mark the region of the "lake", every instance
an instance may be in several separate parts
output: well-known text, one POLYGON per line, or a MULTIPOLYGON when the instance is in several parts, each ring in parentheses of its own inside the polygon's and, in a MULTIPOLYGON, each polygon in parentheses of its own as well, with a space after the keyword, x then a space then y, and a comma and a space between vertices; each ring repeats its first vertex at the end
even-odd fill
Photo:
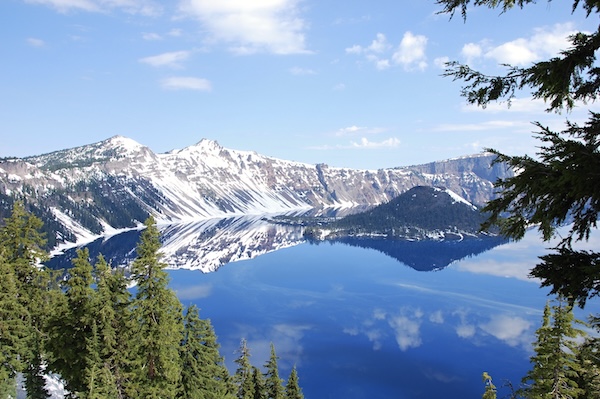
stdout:
MULTIPOLYGON (((517 386, 528 369, 535 330, 539 327, 547 291, 539 288, 538 282, 527 278, 528 272, 548 245, 541 242, 534 231, 519 242, 507 243, 500 240, 476 240, 447 243, 389 242, 382 239, 313 244, 304 241, 299 227, 274 225, 256 217, 208 221, 192 225, 163 226, 164 251, 172 268, 179 258, 185 266, 198 269, 219 268, 216 272, 204 273, 198 270, 170 270, 171 284, 184 305, 198 304, 203 318, 209 318, 215 328, 227 366, 233 373, 240 339, 247 339, 254 365, 261 366, 268 360, 270 342, 275 343, 282 378, 286 380, 293 365, 297 366, 301 386, 307 399, 334 398, 480 398, 484 390, 480 375, 486 370, 499 387, 506 379, 517 386)), ((130 255, 137 231, 108 240, 100 240, 93 245, 96 251, 120 253, 108 257, 118 264, 130 255)), ((595 299, 578 316, 600 311, 595 299)))

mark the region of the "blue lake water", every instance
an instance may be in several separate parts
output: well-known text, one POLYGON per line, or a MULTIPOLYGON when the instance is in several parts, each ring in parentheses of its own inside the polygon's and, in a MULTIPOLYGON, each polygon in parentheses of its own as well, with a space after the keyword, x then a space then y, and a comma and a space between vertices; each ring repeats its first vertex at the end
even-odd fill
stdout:
MULTIPOLYGON (((211 319, 229 370, 235 372, 236 351, 242 338, 246 339, 253 355, 251 361, 256 366, 262 366, 268 359, 270 342, 274 343, 278 354, 281 378, 287 379, 293 365, 297 368, 306 399, 346 398, 398 399, 431 398, 480 398, 484 390, 480 375, 485 371, 492 375, 497 386, 508 380, 517 388, 528 367, 535 330, 539 327, 548 289, 539 289, 539 283, 526 277, 550 244, 542 242, 533 230, 520 242, 502 243, 498 240, 466 240, 459 242, 397 242, 385 240, 348 240, 344 243, 309 244, 303 240, 301 228, 271 224, 261 217, 240 217, 161 227, 164 251, 169 266, 218 271, 206 273, 196 270, 170 270, 171 284, 184 305, 198 304, 202 317, 211 319)), ((110 238, 98 240, 88 245, 93 258, 101 251, 113 265, 125 265, 134 258, 139 231, 131 231, 110 238)), ((67 267, 76 251, 71 250, 50 260, 50 267, 67 267)), ((596 299, 588 302, 585 311, 576 310, 576 316, 583 319, 590 313, 600 313, 600 302, 596 299)), ((589 247, 599 248, 600 241, 593 236, 589 247)), ((508 388, 500 388, 498 397, 508 396, 508 388)))
MULTIPOLYGON (((236 350, 242 337, 247 339, 253 354, 252 363, 261 367, 268 358, 270 341, 276 345, 282 379, 287 378, 292 366, 296 365, 306 399, 331 398, 479 398, 483 392, 482 371, 490 372, 499 387, 507 379, 517 386, 528 369, 534 333, 541 321, 541 311, 548 298, 537 282, 526 279, 528 270, 545 250, 534 235, 522 242, 502 245, 480 255, 458 261, 441 270, 427 272, 415 270, 378 251, 339 244, 303 244, 269 253, 250 260, 231 263, 215 272, 206 274, 187 270, 171 270, 172 285, 185 306, 195 302, 201 309, 201 316, 211 319, 230 370, 235 371, 236 350)), ((598 310, 597 302, 590 302, 585 314, 598 310)))

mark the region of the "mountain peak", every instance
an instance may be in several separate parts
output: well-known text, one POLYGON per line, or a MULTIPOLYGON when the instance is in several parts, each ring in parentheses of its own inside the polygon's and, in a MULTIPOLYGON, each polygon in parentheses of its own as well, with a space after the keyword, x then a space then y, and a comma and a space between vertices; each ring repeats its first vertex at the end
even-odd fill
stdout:
POLYGON ((192 147, 204 152, 218 152, 222 150, 224 148, 215 140, 204 138, 202 138, 199 142, 192 146, 192 147))
POLYGON ((134 140, 120 135, 116 135, 98 143, 100 147, 104 147, 106 148, 124 150, 125 153, 134 153, 146 147, 134 140))

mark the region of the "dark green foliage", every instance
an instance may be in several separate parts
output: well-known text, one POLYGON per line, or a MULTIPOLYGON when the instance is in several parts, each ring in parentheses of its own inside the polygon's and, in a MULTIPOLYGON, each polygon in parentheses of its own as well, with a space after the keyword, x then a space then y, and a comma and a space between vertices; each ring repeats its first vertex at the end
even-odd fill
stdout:
POLYGON ((254 394, 252 399, 267 399, 268 397, 267 395, 266 382, 264 377, 260 370, 256 367, 252 367, 252 382, 254 394))
POLYGON ((271 342, 270 349, 270 357, 265 366, 265 390, 267 399, 284 399, 284 389, 282 384, 283 382, 279 376, 278 363, 278 358, 276 354, 274 345, 271 342))
MULTIPOLYGON (((590 340, 582 346, 574 342, 582 332, 574 328, 571 307, 577 303, 584 308, 587 299, 600 294, 600 254, 595 251, 574 250, 572 246, 574 242, 588 240, 592 230, 597 228, 598 213, 600 208, 600 113, 590 112, 589 120, 582 126, 567 121, 567 129, 557 134, 539 123, 534 123, 540 130, 538 137, 542 144, 537 159, 527 156, 508 156, 492 150, 498 157, 497 161, 506 163, 519 172, 514 176, 499 180, 496 184, 500 194, 498 198, 488 203, 484 210, 491 214, 484 227, 498 226, 504 235, 513 239, 521 239, 530 226, 537 225, 546 242, 555 236, 559 227, 570 224, 570 229, 549 255, 541 256, 541 262, 532 269, 531 275, 540 278, 543 286, 551 287, 551 292, 559 295, 559 304, 551 309, 546 305, 542 327, 538 330, 531 370, 524 379, 527 384, 521 392, 528 398, 598 398, 596 345, 590 340)), ((600 93, 600 69, 597 65, 596 56, 600 47, 600 28, 592 33, 577 32, 569 37, 571 46, 554 58, 536 63, 526 68, 507 66, 508 70, 505 76, 490 76, 455 62, 448 63, 445 75, 466 82, 461 92, 468 102, 484 107, 492 101, 506 99, 509 104, 517 91, 531 89, 534 99, 542 99, 549 104, 548 112, 570 111, 577 101, 585 103, 596 100, 600 93)), ((445 8, 440 12, 452 15, 459 9, 464 19, 469 5, 502 8, 504 12, 516 6, 524 7, 534 0, 436 0, 445 8)), ((596 0, 572 0, 573 12, 580 6, 586 11, 587 16, 600 13, 600 2, 596 0)))
MULTIPOLYGON (((16 288, 16 308, 24 309, 24 313, 19 316, 12 312, 12 316, 17 316, 21 320, 5 320, 17 328, 24 327, 26 332, 18 347, 14 348, 18 353, 19 358, 22 362, 25 382, 30 397, 41 398, 48 397, 42 372, 43 343, 44 339, 43 330, 49 307, 48 284, 48 274, 41 271, 36 266, 38 262, 46 259, 47 255, 43 248, 45 241, 40 231, 43 223, 36 217, 27 213, 22 202, 14 202, 11 215, 5 222, 0 232, 0 251, 4 261, 12 271, 16 288)), ((9 281, 5 288, 10 289, 9 281)))
POLYGON ((531 358, 532 368, 523 379, 525 385, 521 392, 526 398, 534 399, 557 398, 578 398, 584 393, 577 383, 582 368, 577 360, 579 348, 576 340, 584 335, 583 331, 574 327, 574 318, 571 306, 564 301, 559 299, 557 304, 551 307, 548 303, 544 310, 542 326, 536 332, 537 339, 534 345, 535 354, 531 358))
POLYGON ((456 203, 447 193, 442 190, 431 187, 414 187, 385 204, 380 205, 366 212, 347 216, 332 224, 332 227, 348 228, 357 233, 368 232, 386 233, 393 236, 408 229, 439 230, 448 230, 455 229, 477 233, 485 217, 468 205, 463 203, 456 203))
POLYGON ((296 367, 294 367, 291 372, 285 387, 285 399, 305 399, 301 389, 299 385, 299 379, 297 373, 296 367))
POLYGON ((181 380, 182 389, 178 397, 182 399, 203 399, 234 398, 234 387, 230 384, 228 372, 218 351, 219 347, 215 333, 209 320, 200 319, 198 308, 194 304, 187 309, 184 319, 184 333, 181 348, 182 371, 181 380))
POLYGON ((130 294, 127 288, 127 280, 122 269, 112 270, 100 254, 95 266, 96 288, 97 292, 94 305, 95 331, 94 344, 98 344, 98 349, 94 351, 98 356, 94 366, 99 378, 117 392, 117 397, 124 397, 127 382, 127 378, 131 376, 130 365, 132 356, 131 352, 134 327, 130 306, 131 302, 130 294))
POLYGON ((138 256, 132 266, 132 277, 137 284, 137 293, 133 305, 133 313, 136 324, 135 340, 137 344, 135 369, 142 371, 136 376, 136 380, 131 387, 130 393, 149 399, 167 399, 176 397, 181 376, 181 365, 179 359, 179 348, 181 340, 183 327, 181 304, 173 291, 168 288, 168 275, 164 270, 166 264, 161 262, 159 232, 155 224, 154 219, 151 215, 146 221, 137 250, 138 256))
MULTIPOLYGON (((494 151, 498 156, 498 161, 506 163, 520 172, 513 177, 499 180, 496 185, 500 190, 500 197, 488 203, 485 209, 491 215, 485 227, 498 225, 504 235, 520 240, 529 226, 537 223, 545 241, 551 239, 560 225, 573 223, 566 237, 554 249, 555 253, 542 258, 542 262, 533 269, 531 275, 542 279, 542 285, 551 287, 552 291, 583 307, 587 298, 598 295, 600 276, 597 252, 574 251, 571 245, 575 241, 587 240, 591 230, 596 228, 600 203, 600 114, 590 111, 590 119, 582 126, 567 121, 567 130, 556 133, 536 122, 540 130, 538 137, 542 144, 537 159, 527 156, 507 156, 494 151)), ((600 92, 600 69, 596 64, 596 55, 600 46, 600 30, 590 33, 578 32, 570 36, 571 48, 562 51, 557 57, 535 63, 529 68, 509 67, 506 76, 488 76, 456 62, 449 63, 445 75, 466 82, 461 94, 471 103, 484 106, 491 102, 503 99, 510 101, 518 90, 531 89, 533 96, 549 103, 548 111, 572 110, 576 101, 586 102, 596 100, 600 92)), ((516 6, 522 7, 534 1, 530 0, 473 0, 473 6, 502 7, 504 12, 516 6)), ((464 19, 471 0, 437 0, 445 8, 440 12, 452 15, 460 8, 464 19)), ((596 0, 573 0, 573 12, 581 5, 589 16, 600 12, 600 3, 596 0)))
POLYGON ((250 362, 250 352, 245 339, 241 339, 240 346, 238 350, 239 356, 235 361, 238 366, 233 377, 235 383, 237 387, 237 391, 236 395, 238 399, 254 399, 255 393, 255 389, 253 375, 253 368, 250 362))
POLYGON ((490 219, 484 226, 498 225, 504 235, 516 239, 522 238, 528 226, 536 223, 545 240, 551 240, 559 226, 572 222, 570 230, 554 249, 554 253, 541 257, 542 262, 532 269, 531 275, 540 278, 543 286, 551 287, 552 291, 584 306, 587 298, 598 295, 600 281, 599 252, 575 250, 571 247, 573 242, 587 240, 592 230, 597 227, 598 211, 600 207, 600 151, 600 114, 592 113, 590 120, 583 129, 569 123, 569 129, 559 134, 543 128, 539 139, 546 144, 539 153, 540 161, 527 157, 511 157, 499 154, 498 158, 523 172, 513 177, 498 181, 497 186, 502 189, 500 197, 488 203, 486 208, 490 213, 490 219), (506 211, 510 216, 504 218, 506 211))
POLYGON ((577 361, 579 365, 579 373, 577 381, 578 386, 582 389, 584 393, 581 397, 588 398, 600 398, 600 339, 598 335, 600 332, 600 319, 597 317, 590 317, 589 323, 594 329, 596 333, 592 336, 588 336, 584 342, 579 348, 577 355, 577 361))
POLYGON ((31 347, 32 354, 25 359, 26 365, 23 374, 25 378, 24 386, 27 393, 27 399, 45 399, 50 398, 50 394, 46 386, 44 375, 44 371, 41 344, 38 342, 30 341, 30 344, 34 344, 36 346, 31 347))
POLYGON ((18 300, 17 282, 13 269, 9 263, 5 261, 2 255, 2 247, 0 247, 0 359, 0 397, 4 398, 15 389, 16 385, 15 377, 17 372, 21 370, 23 366, 21 356, 25 351, 25 339, 28 333, 29 320, 27 308, 18 300))
POLYGON ((4 249, 4 254, 6 261, 17 265, 16 271, 18 280, 25 284, 33 281, 35 273, 35 264, 46 259, 47 255, 43 248, 46 242, 40 231, 43 224, 40 219, 26 212, 25 208, 22 202, 15 202, 13 208, 11 216, 5 220, 5 224, 0 231, 0 241, 4 249))
MULTIPOLYGON (((383 235, 389 238, 395 238, 418 237, 432 231, 436 231, 477 234, 486 217, 478 211, 465 203, 455 201, 450 195, 443 190, 431 187, 417 186, 398 196, 387 203, 378 206, 370 210, 356 214, 350 215, 328 224, 327 228, 335 231, 327 238, 333 238, 337 236, 378 235, 383 235)), ((311 230, 307 229, 307 235, 311 236, 311 230)))
MULTIPOLYGON (((559 56, 546 61, 536 63, 527 68, 508 67, 508 73, 503 76, 489 76, 455 62, 449 63, 446 75, 470 83, 462 89, 462 94, 471 103, 484 106, 491 102, 504 98, 510 99, 514 97, 516 92, 530 86, 533 90, 533 96, 550 103, 549 110, 572 109, 577 101, 587 102, 596 99, 600 85, 600 69, 595 66, 596 52, 600 46, 600 35, 597 31, 590 34, 579 32, 570 37, 572 47, 561 52, 559 56)), ((494 8, 501 6, 505 12, 517 5, 521 7, 535 0, 474 0, 474 5, 478 6, 482 5, 494 8)), ((442 4, 445 8, 440 12, 453 14, 459 7, 464 19, 470 0, 438 0, 436 4, 442 4)), ((581 4, 589 16, 593 12, 597 13, 599 9, 597 0, 573 0, 573 11, 581 4)))
POLYGON ((73 267, 69 271, 69 275, 64 283, 65 299, 64 306, 56 309, 49 322, 49 339, 46 347, 52 355, 49 361, 50 369, 60 374, 66 382, 66 388, 75 395, 86 391, 89 384, 87 377, 93 366, 93 360, 99 356, 94 351, 98 349, 98 343, 93 341, 92 333, 96 333, 96 324, 94 308, 95 292, 93 288, 92 266, 89 261, 89 254, 87 250, 79 250, 77 258, 73 260, 73 267))
POLYGON ((127 287, 129 282, 122 269, 112 270, 101 254, 93 268, 87 249, 79 250, 68 273, 36 267, 37 262, 45 257, 39 232, 40 220, 26 212, 19 202, 0 231, 0 271, 0 398, 16 396, 16 373, 23 372, 28 398, 48 399, 45 372, 59 372, 69 391, 68 397, 80 399, 136 399, 140 398, 169 399, 235 399, 238 392, 246 399, 267 399, 264 376, 248 362, 250 354, 244 340, 238 362, 242 371, 232 379, 224 365, 215 333, 209 320, 200 319, 197 307, 190 306, 183 322, 179 300, 168 286, 168 276, 161 261, 159 234, 153 219, 149 217, 137 248, 137 257, 132 266, 131 273, 137 285, 137 294, 133 301, 127 287))

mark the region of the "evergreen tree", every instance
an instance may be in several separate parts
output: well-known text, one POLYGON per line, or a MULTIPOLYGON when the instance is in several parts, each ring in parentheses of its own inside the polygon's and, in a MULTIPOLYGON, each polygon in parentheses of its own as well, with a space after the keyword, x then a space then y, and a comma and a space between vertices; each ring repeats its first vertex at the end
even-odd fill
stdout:
POLYGON ((131 394, 147 399, 170 399, 176 397, 180 382, 181 368, 179 357, 179 349, 183 327, 181 304, 173 291, 168 288, 169 277, 164 269, 166 265, 161 260, 159 232, 155 224, 154 218, 150 216, 145 223, 146 227, 142 233, 140 241, 137 247, 137 256, 132 265, 132 276, 137 285, 137 291, 133 306, 134 317, 137 324, 135 338, 137 342, 135 370, 140 370, 134 384, 129 387, 131 394))
POLYGON ((45 399, 50 398, 50 393, 46 386, 46 381, 44 375, 45 367, 41 345, 41 341, 37 338, 30 340, 29 344, 37 345, 31 349, 31 351, 26 359, 26 365, 23 373, 25 378, 24 385, 28 399, 45 399))
POLYGON ((600 339, 598 333, 600 333, 600 319, 597 317, 590 317, 590 324, 596 331, 595 336, 588 336, 583 344, 581 345, 577 354, 577 359, 579 366, 579 372, 578 385, 584 392, 580 397, 587 398, 600 398, 600 339))
POLYGON ((496 390, 496 386, 493 384, 491 376, 486 372, 485 371, 482 375, 482 379, 485 385, 485 391, 482 397, 482 399, 496 399, 497 397, 496 390))
POLYGON ((43 223, 40 219, 26 211, 22 202, 18 201, 14 203, 11 216, 5 220, 5 224, 0 231, 0 240, 5 252, 6 261, 14 265, 18 280, 24 283, 31 282, 35 279, 36 264, 47 259, 48 255, 43 249, 46 241, 41 231, 43 223))
POLYGON ((101 338, 97 324, 95 321, 92 323, 91 334, 87 339, 89 351, 86 357, 86 362, 89 366, 85 371, 85 377, 86 385, 85 390, 79 393, 78 398, 83 399, 100 399, 117 398, 121 397, 118 388, 117 383, 108 363, 103 361, 102 356, 102 347, 101 338))
POLYGON ((266 386, 266 382, 262 373, 258 368, 253 366, 252 369, 252 383, 254 392, 253 399, 267 399, 266 386))
POLYGON ((525 385, 521 392, 527 399, 547 399, 578 398, 583 392, 576 382, 579 378, 580 367, 577 361, 578 347, 576 339, 585 333, 573 326, 574 319, 572 307, 559 298, 557 305, 551 307, 548 303, 544 309, 542 325, 536 332, 537 339, 534 345, 535 354, 531 358, 532 368, 523 379, 525 385))
POLYGON ((237 399, 254 399, 255 390, 254 387, 254 382, 252 377, 253 373, 253 368, 250 362, 250 351, 247 345, 247 341, 243 338, 240 343, 240 348, 238 349, 239 357, 234 361, 238 366, 234 375, 234 379, 237 389, 237 399))
POLYGON ((22 371, 23 364, 21 356, 25 351, 25 340, 28 330, 28 313, 26 309, 18 299, 18 293, 16 279, 13 268, 4 259, 2 247, 0 245, 0 365, 0 398, 15 397, 16 379, 15 379, 17 372, 22 371))
POLYGON ((26 212, 23 203, 18 201, 14 203, 11 215, 0 230, 0 243, 2 255, 14 274, 17 292, 17 300, 19 304, 25 311, 22 316, 22 320, 26 321, 27 332, 24 340, 20 357, 23 363, 23 373, 29 398, 45 398, 49 395, 45 387, 44 370, 44 356, 43 352, 44 340, 43 332, 48 310, 53 307, 48 304, 51 297, 48 293, 49 285, 49 274, 37 267, 38 263, 48 258, 43 248, 45 241, 40 229, 44 226, 40 219, 26 212))
POLYGON ((182 387, 179 398, 184 399, 203 399, 234 398, 233 388, 229 383, 229 377, 228 372, 218 351, 219 347, 215 333, 209 320, 200 319, 198 307, 192 304, 187 310, 184 319, 184 333, 181 348, 182 370, 181 383, 182 387))
MULTIPOLYGON (((537 225, 546 241, 554 236, 558 227, 572 220, 571 228, 560 243, 532 269, 531 275, 540 278, 543 286, 551 287, 552 291, 583 307, 587 298, 600 294, 600 252, 576 250, 571 246, 574 241, 587 240, 592 229, 596 229, 600 204, 600 150, 600 113, 590 112, 589 120, 582 126, 567 121, 567 129, 558 134, 536 122, 541 143, 538 159, 527 156, 507 156, 495 151, 499 159, 520 172, 516 176, 497 181, 497 187, 501 190, 498 198, 489 202, 483 210, 491 214, 483 228, 498 225, 504 235, 514 239, 522 239, 528 226, 537 225)), ((455 62, 449 63, 445 75, 465 82, 462 92, 469 102, 484 107, 494 101, 507 99, 509 103, 517 91, 530 88, 535 99, 542 99, 549 103, 548 112, 570 111, 577 102, 595 101, 600 95, 600 70, 597 66, 596 58, 600 47, 600 27, 594 32, 576 32, 569 37, 571 47, 562 51, 558 56, 535 63, 528 67, 509 66, 506 75, 490 76, 455 62)), ((524 7, 536 0, 436 0, 445 7, 441 12, 453 15, 458 9, 466 20, 467 8, 472 2, 474 6, 502 7, 505 12, 515 6, 524 7)), ((572 0, 574 12, 580 5, 589 16, 600 13, 600 6, 597 0, 572 0)))
MULTIPOLYGON (((301 389, 299 385, 299 379, 297 373, 296 367, 293 367, 285 387, 285 399, 305 399, 301 389)), ((487 398, 483 397, 485 399, 489 399, 487 398)), ((488 398, 491 399, 493 398, 488 398)))
POLYGON ((95 368, 102 380, 107 380, 107 384, 114 385, 115 395, 110 397, 124 398, 127 381, 131 376, 130 365, 132 356, 131 349, 132 332, 134 328, 130 307, 131 303, 131 297, 127 285, 127 280, 122 269, 112 271, 101 254, 95 264, 95 274, 97 290, 96 301, 94 308, 98 349, 99 358, 95 368))
POLYGON ((275 344, 271 343, 270 348, 270 357, 265 366, 266 371, 265 376, 265 381, 266 397, 269 399, 284 399, 284 389, 282 384, 283 382, 279 376, 278 365, 278 358, 276 354, 274 345, 275 344))
POLYGON ((89 261, 89 249, 77 250, 77 257, 73 259, 73 266, 69 271, 69 275, 64 282, 65 297, 66 301, 60 311, 56 311, 48 324, 50 338, 46 346, 52 355, 49 361, 50 369, 60 374, 65 381, 66 388, 74 397, 86 392, 89 384, 88 375, 93 366, 93 360, 100 356, 92 351, 99 349, 97 343, 93 343, 93 330, 95 326, 95 316, 93 306, 95 302, 95 292, 92 287, 93 281, 93 268, 89 261))

